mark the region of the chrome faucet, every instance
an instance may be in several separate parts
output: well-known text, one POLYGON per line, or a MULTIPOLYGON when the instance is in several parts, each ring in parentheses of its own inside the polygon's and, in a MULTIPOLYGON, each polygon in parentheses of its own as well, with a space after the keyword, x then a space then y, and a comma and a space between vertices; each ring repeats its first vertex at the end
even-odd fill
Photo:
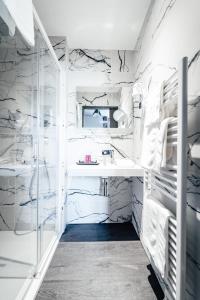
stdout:
POLYGON ((104 158, 103 162, 104 160, 104 165, 106 165, 106 161, 107 161, 106 157, 110 156, 110 163, 113 164, 115 163, 114 156, 114 150, 104 150, 103 149, 102 154, 104 158))
POLYGON ((115 163, 114 154, 114 150, 110 150, 110 154, 111 164, 114 164, 115 163))

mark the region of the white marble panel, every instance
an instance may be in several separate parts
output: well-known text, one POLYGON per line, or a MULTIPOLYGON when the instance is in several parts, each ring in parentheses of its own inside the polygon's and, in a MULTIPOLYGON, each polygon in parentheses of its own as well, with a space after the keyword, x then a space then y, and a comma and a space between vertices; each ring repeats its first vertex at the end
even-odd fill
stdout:
MULTIPOLYGON (((187 282, 186 293, 187 299, 200 299, 200 291, 198 283, 200 279, 200 242, 199 233, 200 229, 199 214, 200 175, 199 126, 199 115, 200 111, 199 104, 199 96, 200 92, 199 87, 200 61, 200 41, 197 29, 200 25, 198 13, 200 6, 198 1, 193 2, 174 0, 161 1, 155 1, 151 11, 142 32, 137 45, 138 52, 135 59, 135 83, 142 85, 142 108, 145 108, 145 103, 149 102, 153 105, 160 95, 161 87, 163 80, 167 79, 171 74, 177 70, 179 62, 183 56, 189 56, 189 91, 188 114, 188 180, 187 193, 188 197, 187 222, 188 233, 187 237, 188 241, 187 246, 187 282)), ((142 109, 136 108, 134 111, 134 137, 133 141, 136 146, 136 151, 134 151, 134 157, 139 162, 142 144, 143 118, 143 114, 142 109)), ((142 203, 142 198, 138 196, 139 201, 133 212, 133 222, 140 233, 142 213, 141 215, 142 203)), ((137 181, 134 185, 134 191, 141 190, 141 183, 137 181)))
POLYGON ((98 72, 96 71, 105 72, 110 72, 111 68, 111 61, 110 52, 105 50, 100 50, 80 49, 70 49, 69 52, 69 69, 72 71, 89 71, 98 72))
MULTIPOLYGON (((123 130, 118 129, 114 130, 110 129, 105 129, 104 131, 87 129, 77 129, 78 124, 77 115, 77 105, 78 101, 82 105, 117 105, 113 102, 111 97, 106 96, 98 94, 76 94, 78 88, 90 87, 103 89, 106 86, 106 93, 108 93, 109 88, 127 86, 133 84, 133 63, 135 52, 133 51, 92 50, 84 49, 69 49, 69 73, 68 96, 68 109, 67 120, 68 124, 67 137, 67 158, 68 164, 74 163, 85 156, 85 154, 91 154, 93 159, 102 160, 101 152, 105 149, 114 149, 116 158, 121 158, 125 157, 132 158, 133 154, 133 145, 132 141, 133 133, 131 129, 123 130)), ((82 178, 73 179, 68 185, 69 191, 79 190, 83 183, 82 190, 89 190, 87 194, 75 192, 69 193, 66 199, 66 222, 73 222, 84 223, 91 222, 122 222, 131 220, 130 212, 131 204, 131 195, 129 189, 115 192, 115 182, 118 182, 118 178, 110 180, 111 185, 110 189, 111 197, 103 197, 99 192, 99 186, 100 178, 91 178, 87 177, 86 179, 82 178), (96 188, 94 192, 91 187, 95 184, 96 188), (75 209, 78 209, 78 217, 75 209), (124 207, 121 212, 120 207, 124 207)), ((127 185, 127 181, 120 180, 123 182, 119 186, 127 185)))
POLYGON ((112 51, 111 62, 112 68, 112 72, 123 72, 127 73, 128 72, 132 73, 134 69, 134 61, 136 53, 136 51, 124 50, 119 50, 115 51, 112 51))
POLYGON ((67 224, 74 223, 74 224, 81 223, 100 223, 109 222, 114 223, 123 222, 127 222, 131 220, 131 184, 132 180, 128 178, 120 178, 110 177, 108 180, 108 196, 104 196, 103 189, 103 182, 101 178, 97 177, 74 177, 69 179, 68 190, 67 195, 66 216, 66 220, 67 224))

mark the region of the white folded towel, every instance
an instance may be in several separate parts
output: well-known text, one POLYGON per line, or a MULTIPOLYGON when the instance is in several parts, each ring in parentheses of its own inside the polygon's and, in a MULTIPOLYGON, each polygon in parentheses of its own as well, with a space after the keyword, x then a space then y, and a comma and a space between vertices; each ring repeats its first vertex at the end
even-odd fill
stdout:
POLYGON ((152 259, 162 278, 166 278, 166 265, 168 246, 168 223, 169 217, 174 215, 158 201, 153 199, 151 195, 144 195, 144 204, 142 216, 142 238, 143 242, 149 253, 152 259))
POLYGON ((147 98, 144 102, 144 109, 145 113, 144 118, 143 142, 142 146, 141 165, 145 168, 149 169, 153 169, 154 166, 155 154, 157 139, 159 132, 160 118, 160 114, 162 102, 162 98, 160 97, 160 93, 157 92, 157 89, 152 89, 149 93, 147 98))
POLYGON ((154 97, 148 97, 148 100, 145 105, 145 115, 143 137, 143 142, 141 160, 141 164, 144 168, 157 170, 158 171, 162 168, 166 167, 167 161, 172 158, 173 152, 173 148, 167 145, 167 131, 169 122, 174 119, 177 115, 177 95, 172 91, 168 96, 168 98, 164 103, 163 98, 163 85, 161 88, 161 93, 158 95, 154 95, 154 97))
POLYGON ((147 128, 147 125, 144 129, 143 136, 142 157, 141 155, 141 164, 144 168, 149 169, 154 169, 155 159, 155 154, 158 136, 159 134, 159 129, 158 127, 149 125, 147 128))
POLYGON ((172 117, 177 117, 178 99, 177 95, 175 91, 171 91, 168 95, 167 100, 165 97, 165 102, 162 103, 160 112, 161 118, 161 120, 164 120, 165 118, 172 117))
POLYGON ((155 170, 160 171, 161 168, 165 168, 167 164, 168 161, 172 158, 173 154, 173 149, 172 145, 170 146, 167 142, 167 136, 169 123, 175 119, 176 118, 171 117, 164 119, 161 123, 156 142, 155 152, 155 156, 153 168, 155 170))

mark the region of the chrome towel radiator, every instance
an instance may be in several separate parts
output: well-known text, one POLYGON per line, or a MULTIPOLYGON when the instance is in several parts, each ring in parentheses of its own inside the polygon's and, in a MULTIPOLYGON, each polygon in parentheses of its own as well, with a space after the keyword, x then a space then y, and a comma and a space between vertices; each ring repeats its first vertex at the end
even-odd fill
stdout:
POLYGON ((145 188, 149 190, 152 193, 156 191, 160 192, 166 200, 164 201, 168 201, 175 207, 174 212, 175 218, 170 218, 168 226, 168 252, 166 260, 167 269, 165 283, 166 288, 165 295, 165 299, 170 300, 185 300, 186 278, 186 214, 187 200, 186 196, 187 176, 187 98, 188 93, 187 88, 188 66, 188 60, 185 56, 181 61, 178 71, 165 82, 163 86, 163 102, 170 101, 170 95, 176 96, 177 102, 177 117, 168 125, 167 142, 170 146, 177 148, 176 163, 170 165, 170 164, 159 172, 151 170, 145 170, 145 188))

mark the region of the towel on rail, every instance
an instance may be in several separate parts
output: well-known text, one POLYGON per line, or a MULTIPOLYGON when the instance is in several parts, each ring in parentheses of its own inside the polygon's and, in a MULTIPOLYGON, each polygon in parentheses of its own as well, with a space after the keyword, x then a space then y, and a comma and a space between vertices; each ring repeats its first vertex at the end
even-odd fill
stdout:
POLYGON ((149 136, 146 132, 145 141, 146 142, 143 146, 142 157, 142 164, 145 168, 155 170, 159 172, 161 168, 165 168, 167 164, 168 161, 172 158, 173 154, 173 147, 167 143, 167 134, 169 123, 175 119, 176 118, 170 117, 165 119, 160 123, 160 126, 155 127, 150 130, 149 136))
POLYGON ((143 136, 143 143, 141 160, 141 164, 144 168, 149 169, 154 169, 155 159, 155 154, 157 142, 157 140, 159 133, 159 128, 157 127, 156 126, 151 128, 151 126, 149 126, 149 131, 147 127, 145 128, 143 136))
POLYGON ((149 195, 144 196, 144 203, 142 219, 142 236, 143 242, 151 257, 154 263, 162 278, 166 278, 166 267, 168 247, 168 223, 169 217, 174 215, 158 201, 154 199, 149 195))
POLYGON ((175 90, 170 91, 167 96, 163 97, 163 84, 162 84, 160 93, 153 95, 150 94, 145 104, 144 128, 143 135, 143 140, 141 160, 141 164, 144 168, 149 169, 153 169, 158 171, 161 168, 166 166, 166 161, 172 158, 172 147, 167 147, 167 132, 168 124, 173 118, 177 117, 177 91, 175 90))
POLYGON ((160 121, 159 121, 160 101, 157 100, 154 104, 150 103, 145 105, 144 127, 143 134, 142 148, 141 163, 142 166, 147 169, 153 169, 154 167, 155 154, 157 139, 159 132, 159 127, 160 121))
POLYGON ((159 171, 160 171, 161 168, 166 168, 167 164, 168 161, 172 158, 173 154, 173 146, 168 144, 167 141, 167 136, 169 123, 175 119, 176 118, 170 117, 165 119, 161 122, 159 131, 156 142, 155 153, 155 157, 153 169, 159 171))
POLYGON ((177 87, 176 89, 172 89, 166 96, 165 94, 165 99, 163 99, 163 88, 162 86, 161 93, 162 103, 160 111, 161 120, 164 120, 165 118, 172 117, 177 117, 178 102, 177 87))

